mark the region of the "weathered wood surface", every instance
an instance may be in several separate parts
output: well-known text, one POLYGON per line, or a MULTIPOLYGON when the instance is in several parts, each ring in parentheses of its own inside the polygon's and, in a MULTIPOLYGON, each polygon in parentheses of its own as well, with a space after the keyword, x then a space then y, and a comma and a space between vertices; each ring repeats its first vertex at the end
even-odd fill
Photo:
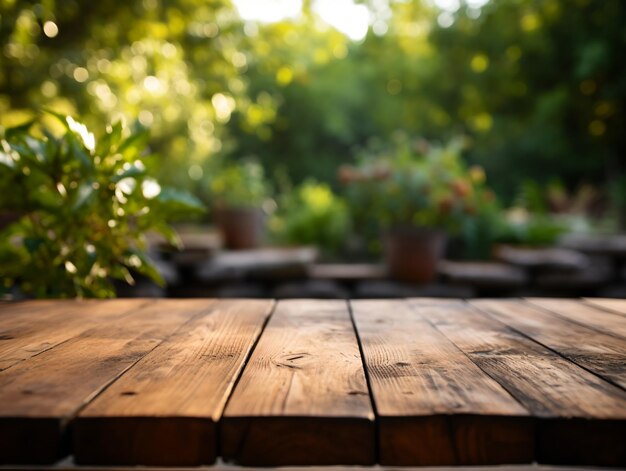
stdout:
POLYGON ((439 273, 448 279, 453 283, 468 284, 471 286, 476 286, 492 288, 518 287, 526 284, 528 280, 527 272, 524 269, 504 263, 494 262, 461 262, 446 260, 441 262, 438 267, 439 273))
POLYGON ((89 301, 61 301, 53 303, 46 301, 41 301, 20 303, 0 311, 0 372, 24 360, 39 354, 64 342, 94 326, 114 319, 151 301, 137 299, 133 300, 127 300, 89 301))
POLYGON ((188 319, 207 308, 208 303, 204 300, 191 301, 167 300, 141 308, 114 322, 98 326, 51 349, 18 364, 0 373, 0 462, 51 463, 67 450, 66 426, 76 413, 105 388, 188 319))
POLYGON ((358 345, 346 302, 338 301, 289 300, 278 302, 276 309, 254 351, 228 404, 222 419, 221 448, 224 458, 246 465, 260 465, 267 466, 297 464, 302 465, 373 464, 375 460, 374 418, 358 345))
POLYGON ((570 270, 583 270, 588 267, 590 262, 587 256, 577 251, 560 248, 532 248, 507 245, 500 245, 495 248, 494 253, 495 258, 503 262, 528 268, 537 269, 570 270))
POLYGON ((611 335, 566 319, 553 313, 517 300, 472 300, 473 305, 485 311, 490 315, 558 353, 589 371, 626 389, 626 341, 621 337, 611 335))
POLYGON ((87 465, 134 464, 178 466, 211 463, 217 455, 240 464, 259 466, 315 464, 382 465, 473 465, 525 463, 626 466, 626 302, 614 300, 462 300, 421 298, 405 300, 321 301, 193 300, 39 301, 0 303, 0 402, 0 471, 3 463, 50 463, 63 455, 87 465))
POLYGON ((356 264, 352 263, 344 264, 315 264, 310 267, 308 273, 311 278, 318 279, 327 279, 345 281, 368 280, 377 280, 386 279, 388 275, 387 267, 383 264, 356 264))
POLYGON ((560 245, 566 248, 580 251, 591 254, 604 254, 622 257, 626 257, 626 234, 600 235, 570 234, 560 239, 560 245))
POLYGON ((536 428, 535 457, 538 462, 557 464, 569 464, 624 465, 626 461, 626 393, 621 389, 607 382, 539 344, 463 303, 456 305, 422 306, 422 314, 431 322, 485 372, 499 383, 537 418, 536 428))
POLYGON ((198 267, 197 274, 199 280, 207 282, 248 278, 263 279, 287 279, 296 277, 306 277, 309 268, 317 259, 318 251, 312 247, 278 248, 269 248, 252 249, 222 252, 217 254, 207 262, 198 267))
POLYGON ((598 307, 584 304, 576 300, 559 299, 549 298, 528 298, 527 301, 532 304, 558 314, 560 316, 609 334, 616 335, 626 339, 626 318, 617 313, 606 311, 598 307))
POLYGON ((607 310, 621 314, 626 314, 626 299, 619 299, 597 298, 585 298, 584 301, 588 304, 599 307, 603 309, 607 310))
POLYGON ((533 460, 533 428, 526 409, 495 381, 481 370, 448 339, 427 322, 418 304, 414 309, 404 300, 351 301, 355 322, 363 348, 363 356, 369 377, 378 418, 379 442, 379 460, 381 464, 392 466, 524 463, 533 460))
POLYGON ((234 383, 271 310, 273 302, 268 300, 217 301, 204 312, 184 325, 168 339, 153 350, 81 412, 74 426, 74 456, 78 463, 162 465, 196 465, 213 463, 217 455, 217 424, 234 383))

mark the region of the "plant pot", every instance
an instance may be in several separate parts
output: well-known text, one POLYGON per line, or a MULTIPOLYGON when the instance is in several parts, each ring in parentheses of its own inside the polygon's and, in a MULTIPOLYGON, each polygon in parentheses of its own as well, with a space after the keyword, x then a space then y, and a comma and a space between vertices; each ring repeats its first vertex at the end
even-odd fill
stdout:
POLYGON ((446 234, 439 230, 428 228, 407 227, 389 230, 385 238, 385 251, 386 261, 390 276, 398 280, 417 283, 429 283, 435 280, 437 273, 437 265, 443 254, 446 243, 446 234))
POLYGON ((259 247, 262 243, 264 235, 264 213, 260 208, 252 207, 220 207, 215 210, 216 221, 224 243, 227 248, 235 250, 242 249, 249 249, 259 247))

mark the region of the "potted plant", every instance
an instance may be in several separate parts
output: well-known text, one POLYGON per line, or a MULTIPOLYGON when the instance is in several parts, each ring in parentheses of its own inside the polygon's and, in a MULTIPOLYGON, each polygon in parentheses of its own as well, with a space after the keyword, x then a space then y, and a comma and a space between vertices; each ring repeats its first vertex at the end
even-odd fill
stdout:
POLYGON ((176 235, 166 223, 171 218, 203 210, 201 204, 190 195, 161 186, 148 172, 150 158, 143 154, 148 135, 143 131, 133 133, 119 122, 109 126, 99 139, 82 124, 70 117, 52 113, 62 125, 63 130, 60 136, 53 135, 40 121, 5 131, 0 135, 0 186, 5 190, 0 197, 0 211, 7 210, 18 215, 0 229, 0 278, 6 291, 18 288, 24 296, 49 297, 110 297, 115 295, 113 278, 133 284, 133 272, 147 276, 160 283, 164 281, 146 254, 145 234, 149 231, 158 231, 173 243, 177 242, 176 235))
POLYGON ((444 253, 447 237, 460 233, 466 218, 475 216, 483 204, 494 197, 484 186, 484 172, 478 167, 468 169, 460 157, 461 141, 456 139, 445 146, 432 146, 422 140, 414 141, 403 135, 397 135, 390 146, 371 146, 361 156, 357 166, 343 167, 340 171, 340 178, 347 186, 347 191, 356 229, 366 234, 374 232, 384 237, 378 247, 384 250, 390 275, 404 281, 423 283, 432 282, 437 274, 437 263, 444 253))
POLYGON ((230 249, 248 249, 257 247, 261 245, 265 234, 265 217, 263 209, 263 205, 270 193, 269 188, 264 176, 263 168, 257 161, 247 160, 239 164, 229 164, 216 171, 212 178, 210 185, 211 194, 214 200, 214 216, 226 247, 230 249))

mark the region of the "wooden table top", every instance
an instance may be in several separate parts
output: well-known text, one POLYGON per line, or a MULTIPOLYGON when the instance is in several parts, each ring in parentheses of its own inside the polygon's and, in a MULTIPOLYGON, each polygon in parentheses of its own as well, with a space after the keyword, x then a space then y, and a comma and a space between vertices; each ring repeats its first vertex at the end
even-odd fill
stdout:
POLYGON ((106 465, 195 466, 221 460, 247 466, 339 465, 431 466, 541 463, 563 465, 626 466, 626 300, 591 299, 459 300, 417 298, 401 300, 310 300, 124 299, 105 301, 30 301, 0 304, 0 464, 48 464, 72 455, 76 465, 106 465))

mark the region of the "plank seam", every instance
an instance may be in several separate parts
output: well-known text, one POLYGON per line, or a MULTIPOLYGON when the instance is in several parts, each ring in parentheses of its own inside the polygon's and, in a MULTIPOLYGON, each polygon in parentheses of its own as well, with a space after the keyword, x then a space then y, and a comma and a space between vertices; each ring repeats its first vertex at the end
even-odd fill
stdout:
POLYGON ((595 303, 592 298, 579 298, 584 305, 595 308, 608 313, 622 315, 620 316, 625 316, 626 314, 625 312, 600 304, 595 303))
POLYGON ((209 311, 205 311, 206 307, 200 308, 195 312, 186 320, 173 330, 170 334, 165 336, 151 348, 120 372, 102 386, 94 395, 90 397, 73 413, 71 417, 62 419, 63 424, 69 423, 79 415, 82 410, 86 408, 89 404, 95 400, 109 388, 113 384, 144 358, 170 338, 186 325, 201 316, 213 309, 215 303, 211 303, 209 311))
MULTIPOLYGON (((417 312, 416 306, 409 301, 409 307, 420 316, 446 339, 471 362, 476 366, 484 373, 498 384, 507 394, 513 398, 515 402, 521 406, 528 414, 528 416, 534 418, 532 412, 510 391, 493 376, 486 371, 477 363, 462 349, 449 337, 441 330, 431 320, 417 312)), ((462 303, 468 307, 473 310, 473 306, 469 305, 464 299, 462 303)))
MULTIPOLYGON (((522 299, 522 303, 531 308, 543 311, 553 316, 571 323, 577 324, 578 326, 592 330, 603 335, 609 335, 619 340, 623 340, 625 339, 622 335, 614 333, 609 329, 603 329, 590 324, 586 324, 582 322, 563 315, 557 311, 535 303, 526 299, 522 299)), ((596 309, 601 312, 612 314, 613 313, 596 309)), ((592 309, 596 306, 585 306, 592 309)))
POLYGON ((537 344, 576 366, 585 371, 621 390, 626 392, 626 389, 612 380, 580 364, 579 363, 547 345, 546 345, 512 326, 491 315, 488 311, 476 306, 470 306, 483 316, 500 323, 513 332, 537 344))
POLYGON ((374 414, 374 440, 375 448, 374 453, 375 463, 380 463, 380 443, 379 434, 380 420, 374 397, 369 370, 366 363, 363 345, 355 320, 353 311, 352 300, 347 300, 347 304, 349 316, 356 338, 367 387, 371 406, 374 414))
MULTIPOLYGON (((38 356, 44 353, 54 349, 64 344, 81 336, 86 332, 93 329, 98 327, 98 324, 87 328, 77 333, 77 334, 34 354, 27 358, 20 359, 20 360, 4 368, 0 368, 0 372, 6 371, 13 367, 38 356)), ((141 309, 155 302, 151 300, 147 300, 147 301, 143 303, 136 306, 136 309, 141 309)), ((125 310, 120 313, 121 317, 122 316, 129 313, 133 309, 132 307, 125 310)))
MULTIPOLYGON (((69 341, 74 339, 77 337, 70 337, 60 342, 45 349, 34 354, 27 358, 23 358, 8 366, 4 368, 0 368, 0 372, 4 372, 17 365, 20 365, 22 362, 27 361, 53 349, 59 346, 63 345, 69 341)), ((85 332, 82 332, 76 336, 81 335, 85 332)))
MULTIPOLYGON (((533 446, 532 455, 535 460, 532 464, 537 464, 537 455, 540 444, 538 429, 538 417, 522 403, 508 387, 500 382, 497 377, 491 374, 487 371, 469 355, 462 349, 449 337, 425 316, 421 316, 443 336, 472 363, 487 376, 494 381, 518 404, 528 413, 529 420, 532 420, 532 436, 533 446)), ((470 305, 466 300, 462 300, 462 305, 465 306, 471 310, 477 310, 474 306, 470 305)), ((411 308, 416 311, 416 306, 409 302, 411 308)))
POLYGON ((249 350, 231 387, 228 397, 224 403, 221 414, 218 420, 215 433, 217 442, 216 447, 216 454, 218 458, 223 457, 222 442, 222 423, 223 415, 226 410, 233 395, 256 348, 270 320, 273 316, 276 310, 278 303, 276 299, 273 299, 269 313, 262 324, 258 335, 249 350))

